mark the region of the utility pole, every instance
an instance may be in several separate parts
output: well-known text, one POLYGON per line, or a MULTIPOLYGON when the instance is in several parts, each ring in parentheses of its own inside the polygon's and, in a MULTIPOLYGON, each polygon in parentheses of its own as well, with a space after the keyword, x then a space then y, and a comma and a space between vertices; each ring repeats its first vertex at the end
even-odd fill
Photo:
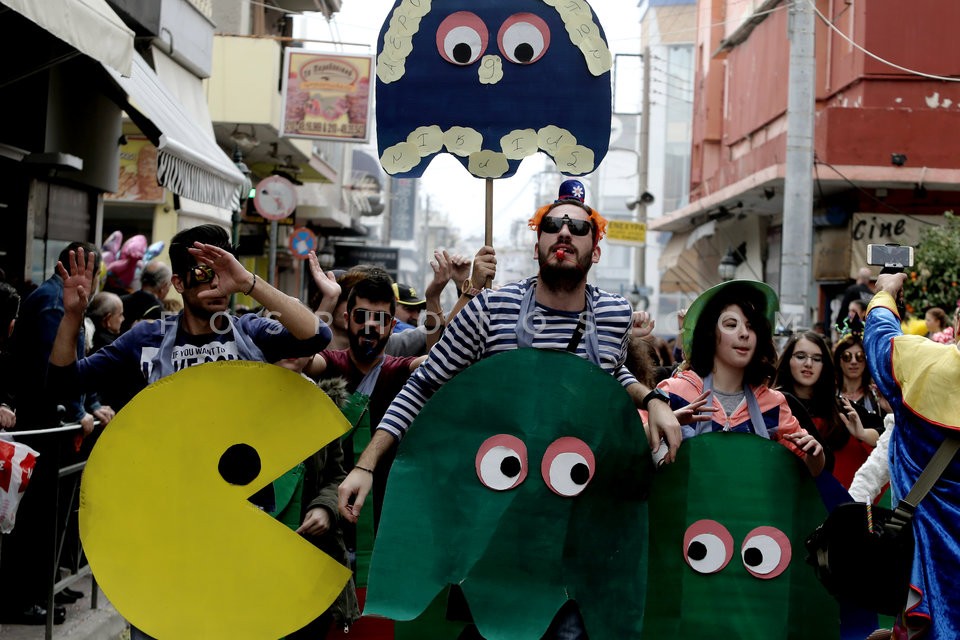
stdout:
POLYGON ((813 278, 812 267, 812 231, 814 134, 816 68, 815 59, 815 20, 810 2, 800 1, 790 5, 788 23, 788 36, 790 44, 787 117, 786 166, 781 253, 780 284, 781 312, 787 321, 794 323, 794 327, 812 327, 811 319, 813 278))
POLYGON ((392 220, 393 188, 392 190, 393 180, 389 177, 384 178, 384 185, 382 189, 382 197, 384 200, 384 210, 382 214, 382 222, 381 231, 382 245, 386 247, 391 246, 392 224, 392 220))
MULTIPOLYGON (((643 197, 648 191, 649 154, 650 100, 651 81, 650 76, 651 72, 650 51, 649 46, 645 46, 642 54, 643 66, 641 119, 640 120, 638 168, 638 197, 636 202, 637 222, 646 225, 647 220, 646 203, 642 201, 643 197)), ((636 249, 635 284, 646 292, 646 271, 645 267, 646 255, 646 236, 643 244, 636 249)))

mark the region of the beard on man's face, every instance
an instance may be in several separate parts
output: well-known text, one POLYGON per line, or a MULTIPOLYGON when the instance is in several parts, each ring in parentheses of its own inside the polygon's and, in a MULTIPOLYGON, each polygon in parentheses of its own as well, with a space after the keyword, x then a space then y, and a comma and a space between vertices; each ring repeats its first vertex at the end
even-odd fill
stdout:
POLYGON ((360 362, 365 363, 369 363, 375 360, 385 349, 389 338, 389 334, 385 337, 381 337, 379 333, 371 327, 362 327, 357 331, 349 331, 349 341, 350 349, 354 357, 360 362))
POLYGON ((538 253, 538 257, 540 281, 548 288, 561 291, 572 291, 584 281, 592 265, 592 251, 582 255, 568 248, 568 245, 563 245, 565 249, 565 262, 559 262, 556 258, 556 246, 546 249, 541 248, 538 253))

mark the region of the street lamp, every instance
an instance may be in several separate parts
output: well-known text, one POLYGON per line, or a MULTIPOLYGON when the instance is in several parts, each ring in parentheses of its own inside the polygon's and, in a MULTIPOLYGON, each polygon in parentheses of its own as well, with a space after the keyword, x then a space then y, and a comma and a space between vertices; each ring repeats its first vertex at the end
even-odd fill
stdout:
POLYGON ((718 265, 718 275, 722 281, 728 281, 735 278, 737 267, 745 261, 746 243, 742 243, 736 248, 730 247, 718 265))
POLYGON ((317 253, 318 262, 322 269, 329 270, 333 268, 335 264, 335 253, 329 248, 326 247, 317 253))
POLYGON ((635 309, 640 302, 642 298, 642 294, 638 287, 637 283, 633 283, 632 288, 626 295, 627 300, 631 303, 631 309, 635 309))
POLYGON ((719 276, 722 281, 728 281, 734 279, 736 275, 737 263, 731 253, 727 253, 720 262, 718 268, 718 272, 719 276))
POLYGON ((236 167, 243 176, 243 183, 239 188, 238 208, 232 212, 232 241, 235 246, 239 243, 239 228, 242 217, 242 213, 252 188, 251 171, 244 161, 244 156, 239 144, 235 144, 235 148, 232 159, 236 167))

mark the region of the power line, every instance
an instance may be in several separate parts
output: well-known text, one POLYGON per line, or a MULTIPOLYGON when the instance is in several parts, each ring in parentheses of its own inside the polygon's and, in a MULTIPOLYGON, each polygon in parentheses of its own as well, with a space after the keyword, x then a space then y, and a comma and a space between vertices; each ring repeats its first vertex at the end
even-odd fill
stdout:
POLYGON ((819 11, 812 0, 806 0, 810 5, 815 14, 831 29, 852 46, 866 55, 882 63, 899 70, 910 74, 937 80, 952 82, 960 82, 960 78, 936 75, 908 68, 889 61, 870 51, 858 44, 848 36, 831 21, 819 11))
POLYGON ((661 42, 651 43, 648 46, 655 44, 662 44, 662 40, 663 36, 702 31, 718 27, 725 26, 732 23, 743 24, 750 19, 767 15, 789 8, 795 2, 787 2, 778 6, 768 10, 747 15, 715 23, 711 23, 698 27, 693 27, 657 33, 652 35, 661 39, 661 42))
MULTIPOLYGON (((675 95, 668 94, 654 89, 651 89, 650 93, 654 95, 659 95, 669 99, 691 104, 694 103, 692 99, 680 97, 675 95)), ((651 100, 651 103, 657 104, 657 102, 651 100)))
POLYGON ((678 86, 665 81, 654 78, 652 78, 652 82, 662 85, 668 89, 671 89, 678 92, 692 96, 694 92, 692 88, 678 86))
POLYGON ((848 184, 875 202, 887 208, 895 213, 902 215, 907 215, 902 211, 878 198, 873 194, 851 180, 847 177, 834 166, 820 159, 815 154, 814 159, 814 167, 821 164, 829 168, 848 184))
POLYGON ((938 223, 927 220, 922 217, 913 215, 905 212, 884 201, 868 191, 848 178, 835 167, 828 163, 821 160, 815 156, 814 159, 814 167, 816 171, 816 165, 821 164, 829 168, 848 184, 873 201, 895 213, 903 216, 920 223, 932 226, 939 226, 938 223))
POLYGON ((280 7, 262 2, 259 2, 255 0, 247 0, 249 4, 266 8, 267 9, 283 13, 290 14, 299 15, 303 15, 303 11, 290 10, 280 7))
MULTIPOLYGON (((664 68, 657 67, 653 67, 653 70, 660 74, 684 83, 690 84, 694 84, 694 81, 692 79, 683 77, 673 73, 671 73, 664 68)), ((653 59, 663 61, 662 59, 653 57, 653 59)))

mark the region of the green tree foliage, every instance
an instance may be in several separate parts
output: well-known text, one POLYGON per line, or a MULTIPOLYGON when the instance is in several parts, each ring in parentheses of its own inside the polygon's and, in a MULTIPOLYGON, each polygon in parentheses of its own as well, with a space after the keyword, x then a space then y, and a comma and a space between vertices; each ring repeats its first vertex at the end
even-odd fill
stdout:
POLYGON ((915 252, 915 267, 907 272, 908 278, 904 288, 904 298, 910 312, 921 317, 928 308, 936 306, 945 310, 949 316, 958 306, 960 275, 960 219, 949 211, 944 214, 946 222, 943 226, 931 226, 922 232, 920 240, 915 252))

